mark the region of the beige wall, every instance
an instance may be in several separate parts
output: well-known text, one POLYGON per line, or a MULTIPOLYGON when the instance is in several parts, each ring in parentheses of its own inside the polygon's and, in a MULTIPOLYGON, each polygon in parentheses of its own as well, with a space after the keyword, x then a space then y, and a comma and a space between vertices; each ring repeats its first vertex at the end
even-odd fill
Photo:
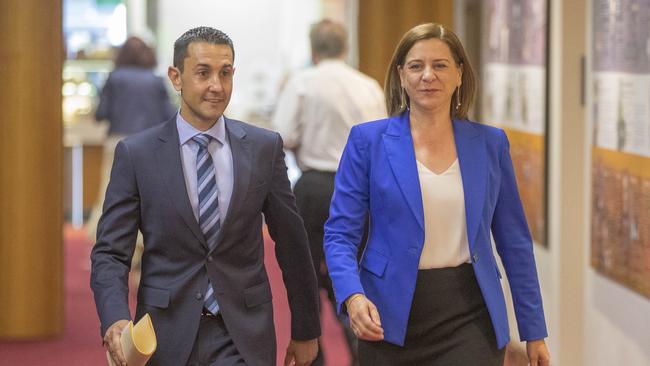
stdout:
POLYGON ((583 341, 584 337, 585 287, 584 261, 587 244, 586 228, 588 224, 589 215, 585 209, 586 199, 584 192, 588 184, 585 173, 589 163, 587 151, 585 108, 581 104, 580 93, 582 80, 581 61, 586 45, 585 0, 566 1, 552 0, 550 18, 550 85, 549 168, 549 224, 550 250, 549 263, 542 263, 544 271, 552 271, 546 279, 552 281, 546 294, 549 317, 548 321, 551 334, 550 345, 554 354, 553 359, 559 365, 584 365, 583 341))
POLYGON ((2 85, 0 92, 0 110, 2 114, 0 127, 0 338, 33 338, 57 335, 63 331, 63 262, 62 239, 62 156, 61 75, 63 54, 62 35, 61 0, 42 1, 34 0, 4 0, 0 13, 0 78, 2 85))

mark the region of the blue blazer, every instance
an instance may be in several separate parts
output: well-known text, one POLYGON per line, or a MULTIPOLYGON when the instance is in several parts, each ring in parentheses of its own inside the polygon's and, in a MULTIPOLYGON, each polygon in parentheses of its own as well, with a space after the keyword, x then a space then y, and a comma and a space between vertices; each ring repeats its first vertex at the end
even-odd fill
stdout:
MULTIPOLYGON (((340 312, 344 301, 353 293, 364 293, 378 308, 386 341, 403 346, 416 280, 420 256, 424 241, 424 213, 408 112, 390 118, 353 126, 337 172, 329 219, 325 225, 324 247, 328 266, 340 312), (367 214, 370 222, 368 241, 359 267, 357 263, 357 250, 361 240, 367 214)), ((531 238, 518 192, 506 134, 500 129, 464 120, 453 120, 453 128, 463 184, 470 255, 474 271, 492 321, 499 349, 509 342, 509 326, 499 270, 492 250, 490 233, 492 233, 510 284, 519 331, 522 340, 544 339, 547 334, 531 238)))

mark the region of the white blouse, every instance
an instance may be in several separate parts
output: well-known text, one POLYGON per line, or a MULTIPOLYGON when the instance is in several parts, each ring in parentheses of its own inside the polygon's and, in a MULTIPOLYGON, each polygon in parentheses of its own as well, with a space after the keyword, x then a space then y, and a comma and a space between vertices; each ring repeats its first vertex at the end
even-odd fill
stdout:
POLYGON ((467 235, 464 194, 460 168, 457 158, 448 169, 437 175, 417 160, 417 166, 421 190, 424 213, 425 239, 419 263, 419 268, 424 269, 450 267, 454 267, 470 261, 469 247, 467 235))

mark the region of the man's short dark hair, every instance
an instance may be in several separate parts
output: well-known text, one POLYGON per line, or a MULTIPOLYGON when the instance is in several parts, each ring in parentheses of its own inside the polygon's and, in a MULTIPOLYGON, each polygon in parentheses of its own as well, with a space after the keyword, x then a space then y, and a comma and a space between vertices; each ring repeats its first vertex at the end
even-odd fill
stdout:
POLYGON ((235 55, 233 43, 227 34, 221 31, 211 27, 202 26, 188 30, 177 39, 174 44, 174 48, 173 65, 183 73, 184 60, 187 56, 187 49, 192 42, 205 42, 210 44, 225 45, 229 46, 233 55, 233 60, 235 55))
POLYGON ((325 59, 330 58, 337 58, 342 56, 347 50, 347 33, 344 26, 328 19, 326 19, 312 25, 309 35, 313 54, 325 59))

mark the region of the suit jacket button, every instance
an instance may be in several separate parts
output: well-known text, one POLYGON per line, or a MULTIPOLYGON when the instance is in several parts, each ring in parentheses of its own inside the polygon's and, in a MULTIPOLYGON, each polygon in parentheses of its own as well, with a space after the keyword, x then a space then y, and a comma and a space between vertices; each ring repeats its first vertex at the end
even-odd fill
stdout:
POLYGON ((202 295, 200 292, 197 292, 195 296, 195 297, 197 300, 201 300, 203 296, 202 295))
POLYGON ((473 257, 473 261, 476 263, 478 260, 478 254, 474 254, 473 257))
POLYGON ((209 261, 207 262, 212 262, 213 261, 213 257, 211 256, 212 255, 208 256, 207 260, 209 261))

